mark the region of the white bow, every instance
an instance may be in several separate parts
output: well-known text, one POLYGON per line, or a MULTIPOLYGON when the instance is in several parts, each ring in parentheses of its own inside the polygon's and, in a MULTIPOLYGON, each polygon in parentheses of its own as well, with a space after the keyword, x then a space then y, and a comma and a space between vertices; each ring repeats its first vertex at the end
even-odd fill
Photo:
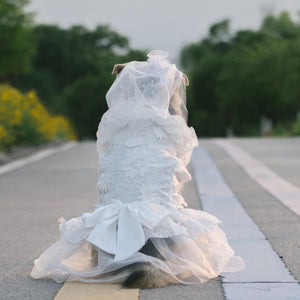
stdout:
POLYGON ((118 200, 113 200, 111 204, 99 207, 93 213, 84 213, 82 217, 85 227, 94 227, 86 239, 93 244, 103 250, 109 253, 115 254, 114 260, 119 261, 129 257, 140 249, 145 243, 145 237, 142 225, 152 230, 156 226, 169 215, 169 211, 164 207, 159 204, 152 202, 139 202, 123 203, 118 200))

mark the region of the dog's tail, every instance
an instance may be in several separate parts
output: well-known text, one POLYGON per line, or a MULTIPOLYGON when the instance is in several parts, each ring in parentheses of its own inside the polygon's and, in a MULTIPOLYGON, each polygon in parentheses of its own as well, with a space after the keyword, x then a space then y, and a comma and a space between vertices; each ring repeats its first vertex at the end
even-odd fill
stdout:
POLYGON ((139 265, 125 280, 122 284, 123 287, 130 288, 141 288, 145 289, 154 288, 164 287, 172 283, 178 283, 178 281, 171 275, 161 270, 156 268, 149 264, 145 263, 139 265))

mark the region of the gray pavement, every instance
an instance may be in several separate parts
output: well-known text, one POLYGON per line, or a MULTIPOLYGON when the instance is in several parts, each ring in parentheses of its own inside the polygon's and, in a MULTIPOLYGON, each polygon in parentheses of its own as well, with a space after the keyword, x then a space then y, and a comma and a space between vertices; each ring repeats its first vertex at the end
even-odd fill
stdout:
MULTIPOLYGON (((273 248, 281 258, 287 267, 298 281, 300 281, 300 224, 299 217, 285 206, 259 185, 252 180, 238 164, 234 161, 220 148, 208 141, 203 140, 202 144, 212 158, 226 182, 249 214, 270 242, 273 248)), ((275 154, 270 154, 275 147, 276 150, 276 141, 272 140, 273 146, 269 152, 265 151, 265 147, 262 147, 264 140, 258 140, 257 147, 261 149, 260 153, 257 149, 255 157, 259 157, 264 160, 271 156, 275 156, 275 154)), ((248 152, 249 148, 249 143, 240 143, 248 152)), ((282 161, 288 159, 285 155, 279 158, 282 161)), ((277 147, 283 143, 279 138, 277 147)), ((290 147, 294 146, 294 141, 291 141, 290 147)), ((300 165, 297 173, 300 174, 300 165)), ((300 140, 297 141, 300 145, 300 140)))
MULTIPOLYGON (((25 166, 0 176, 0 224, 1 228, 0 261, 0 299, 53 299, 62 285, 50 280, 34 280, 29 277, 33 262, 41 253, 59 238, 58 219, 61 215, 66 219, 78 216, 84 212, 92 210, 96 199, 97 159, 96 147, 94 142, 84 142, 69 150, 57 153, 45 159, 25 166)), ((243 206, 268 239, 272 246, 298 281, 300 280, 300 226, 299 217, 288 209, 251 179, 223 150, 206 140, 202 140, 202 144, 211 156, 224 178, 243 206)), ((300 187, 300 163, 299 159, 300 147, 300 138, 293 139, 240 139, 233 141, 262 162, 285 179, 300 187)), ((224 299, 221 280, 218 278, 201 285, 182 285, 170 286, 164 289, 142 290, 140 294, 140 299, 224 299)), ((183 194, 190 207, 197 209, 202 207, 193 180, 184 187, 183 194)))
POLYGON ((57 218, 63 215, 66 219, 81 215, 83 211, 92 211, 96 195, 96 181, 97 177, 96 168, 96 155, 94 143, 83 143, 76 147, 64 152, 57 153, 41 161, 30 164, 0 176, 0 237, 1 241, 0 248, 0 299, 32 299, 51 300, 63 285, 47 279, 35 280, 29 276, 34 260, 47 248, 60 237, 57 218))
POLYGON ((268 167, 282 177, 299 188, 300 188, 300 137, 280 137, 276 138, 272 137, 266 138, 241 138, 233 140, 233 143, 245 150, 251 155, 257 159, 261 161, 268 167))

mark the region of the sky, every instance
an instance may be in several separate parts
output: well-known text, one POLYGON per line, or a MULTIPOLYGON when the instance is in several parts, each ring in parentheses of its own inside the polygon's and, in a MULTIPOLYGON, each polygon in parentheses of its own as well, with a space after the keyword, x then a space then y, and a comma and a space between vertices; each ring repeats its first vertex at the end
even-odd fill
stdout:
POLYGON ((180 50, 184 45, 199 41, 206 36, 209 26, 226 18, 231 18, 231 26, 233 31, 246 28, 256 29, 260 26, 263 16, 270 11, 276 13, 285 10, 289 11, 294 20, 298 19, 298 11, 300 11, 300 0, 179 0, 105 0, 80 0, 31 0, 31 4, 27 6, 26 10, 36 13, 35 19, 36 23, 46 23, 57 24, 64 28, 77 24, 84 24, 87 28, 94 29, 96 25, 109 25, 111 29, 116 31, 120 34, 129 38, 131 47, 139 49, 160 49, 168 52, 170 61, 177 63, 180 50))

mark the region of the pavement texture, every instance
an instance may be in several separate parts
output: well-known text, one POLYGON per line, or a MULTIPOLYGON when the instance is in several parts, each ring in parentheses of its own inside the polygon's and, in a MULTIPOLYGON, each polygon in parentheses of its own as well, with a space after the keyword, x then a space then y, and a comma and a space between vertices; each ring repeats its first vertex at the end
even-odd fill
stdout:
POLYGON ((280 176, 299 188, 300 188, 300 137, 291 137, 287 138, 283 137, 279 138, 273 138, 244 138, 234 139, 233 143, 245 150, 251 155, 262 162, 280 176))
MULTIPOLYGON (((234 161, 221 149, 209 141, 202 141, 202 144, 212 158, 226 182, 249 214, 267 238, 275 251, 280 257, 296 279, 300 282, 300 224, 299 217, 285 206, 259 185, 252 180, 238 164, 234 161)), ((271 156, 276 154, 269 154, 265 149, 266 146, 262 147, 264 140, 256 144, 264 150, 260 152, 260 160, 266 160, 271 156)), ((243 142, 243 148, 248 150, 249 143, 243 142)), ((300 164, 297 175, 300 176, 300 164)), ((282 144, 282 140, 278 140, 278 144, 282 144)), ((272 143, 276 146, 276 141, 273 140, 272 143)), ((272 164, 270 168, 275 171, 272 164)), ((280 155, 279 159, 284 160, 280 155)), ((297 141, 300 145, 300 140, 297 141)), ((269 141, 264 142, 269 144, 269 141)), ((292 140, 291 146, 294 141, 292 140)))
POLYGON ((79 146, 64 152, 57 153, 45 159, 25 166, 0 176, 0 225, 1 229, 0 234, 1 243, 0 248, 0 299, 53 299, 62 285, 48 279, 35 280, 29 276, 34 260, 53 243, 60 238, 60 234, 57 220, 61 215, 67 219, 80 215, 84 212, 92 210, 96 199, 97 159, 95 143, 81 143, 79 146))
POLYGON ((61 140, 54 140, 56 141, 52 141, 39 145, 29 146, 31 145, 24 146, 20 146, 12 147, 8 152, 4 152, 0 151, 0 166, 7 163, 21 158, 26 157, 41 150, 46 149, 64 144, 65 144, 65 142, 61 140))

